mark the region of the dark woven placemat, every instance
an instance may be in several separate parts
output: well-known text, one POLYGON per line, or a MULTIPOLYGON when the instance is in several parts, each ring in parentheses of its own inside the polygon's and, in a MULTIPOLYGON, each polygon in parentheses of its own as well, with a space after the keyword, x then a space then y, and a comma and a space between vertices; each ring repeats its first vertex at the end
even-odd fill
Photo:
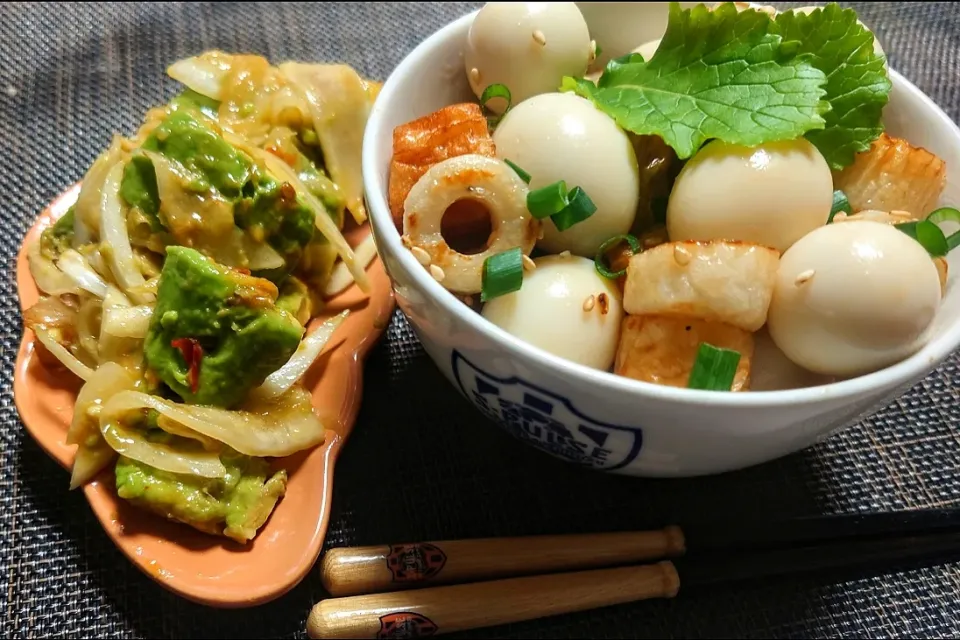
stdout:
MULTIPOLYGON (((210 48, 261 53, 276 61, 292 58, 346 62, 380 80, 425 36, 477 4, 315 4, 0 4, 0 325, 0 629, 15 637, 94 635, 100 637, 302 637, 306 612, 323 594, 315 574, 279 601, 253 610, 222 612, 181 601, 138 572, 109 542, 80 492, 67 492, 68 476, 25 434, 13 404, 10 378, 21 331, 13 277, 13 256, 31 220, 63 187, 80 178, 114 131, 132 132, 147 108, 171 96, 175 86, 162 72, 172 60, 210 48)), ((697 480, 655 481, 599 475, 556 461, 513 440, 487 422, 442 379, 399 314, 369 361, 365 379, 367 401, 338 467, 327 546, 453 538, 650 527, 674 520, 754 514, 783 515, 960 504, 960 359, 955 357, 886 410, 811 450, 744 472, 697 480)), ((850 582, 778 581, 477 631, 459 637, 581 638, 674 637, 957 637, 960 632, 960 567, 954 565, 850 582)), ((861 17, 877 31, 893 65, 957 119, 960 115, 960 4, 926 3, 857 4, 861 17)))

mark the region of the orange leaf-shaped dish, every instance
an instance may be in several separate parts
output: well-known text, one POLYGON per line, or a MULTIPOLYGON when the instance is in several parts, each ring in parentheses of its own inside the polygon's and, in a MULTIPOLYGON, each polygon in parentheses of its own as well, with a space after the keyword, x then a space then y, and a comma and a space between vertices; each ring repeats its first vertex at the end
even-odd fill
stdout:
MULTIPOLYGON (((243 546, 230 540, 201 533, 184 524, 171 522, 132 506, 115 495, 112 465, 82 489, 108 535, 131 561, 161 585, 193 601, 216 607, 246 607, 272 600, 294 587, 312 567, 320 552, 328 524, 335 461, 355 421, 362 398, 362 362, 389 322, 394 306, 390 283, 378 258, 366 269, 372 286, 368 296, 354 286, 333 299, 318 322, 349 307, 351 312, 303 381, 311 391, 315 409, 327 428, 325 444, 277 462, 289 473, 287 492, 255 539, 243 546)), ((46 452, 68 470, 72 465, 76 447, 64 443, 81 381, 68 372, 47 370, 34 352, 34 333, 25 328, 14 371, 15 404, 28 431, 46 452)), ((28 232, 17 260, 17 281, 22 311, 37 302, 40 295, 29 270, 25 248, 77 200, 79 183, 56 199, 28 232)), ((353 247, 370 232, 366 224, 346 234, 353 247)), ((63 490, 68 491, 68 475, 63 476, 63 490)))

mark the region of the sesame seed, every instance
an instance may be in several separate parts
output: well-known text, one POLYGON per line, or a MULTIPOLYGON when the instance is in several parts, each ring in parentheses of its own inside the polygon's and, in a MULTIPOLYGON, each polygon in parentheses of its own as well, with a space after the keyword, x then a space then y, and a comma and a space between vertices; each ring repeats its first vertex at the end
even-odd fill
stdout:
POLYGON ((834 222, 838 221, 842 221, 848 217, 848 213, 842 211, 835 214, 833 220, 834 222))
POLYGON ((445 278, 445 274, 443 270, 438 266, 432 263, 429 268, 430 273, 434 279, 438 282, 442 282, 445 278))
POLYGON ((609 310, 609 301, 608 297, 606 293, 602 293, 598 295, 597 300, 600 310, 601 315, 606 315, 609 310))
POLYGON ((428 266, 431 262, 431 258, 428 252, 422 248, 418 246, 413 246, 410 250, 416 259, 424 266, 428 266))
POLYGON ((801 286, 806 283, 813 278, 815 274, 815 270, 809 269, 798 274, 795 280, 795 286, 801 286))
POLYGON ((412 241, 408 235, 403 235, 401 238, 402 243, 405 247, 409 249, 413 246, 412 241))
POLYGON ((527 255, 522 255, 522 261, 524 270, 533 272, 536 268, 536 263, 527 255))
POLYGON ((539 230, 537 238, 538 240, 542 240, 544 237, 544 230, 542 226, 541 226, 539 230))
POLYGON ((676 263, 681 266, 685 266, 689 264, 692 258, 691 254, 686 248, 679 244, 675 244, 673 254, 676 263))
POLYGON ((597 45, 595 40, 590 40, 590 52, 589 63, 595 61, 597 54, 597 45))
POLYGON ((595 296, 591 294, 585 299, 583 303, 582 308, 584 312, 589 312, 593 310, 595 306, 596 301, 595 296))
POLYGON ((478 68, 475 67, 471 69, 469 73, 471 81, 475 84, 479 84, 480 82, 481 76, 480 72, 478 68))
POLYGON ((541 30, 535 30, 532 34, 533 39, 542 46, 546 46, 546 40, 545 36, 541 30))
POLYGON ((473 305, 474 301, 473 297, 469 295, 468 295, 463 298, 463 301, 466 305, 471 306, 473 305))
POLYGON ((571 257, 571 253, 569 250, 565 250, 558 254, 558 258, 564 259, 568 259, 571 257))

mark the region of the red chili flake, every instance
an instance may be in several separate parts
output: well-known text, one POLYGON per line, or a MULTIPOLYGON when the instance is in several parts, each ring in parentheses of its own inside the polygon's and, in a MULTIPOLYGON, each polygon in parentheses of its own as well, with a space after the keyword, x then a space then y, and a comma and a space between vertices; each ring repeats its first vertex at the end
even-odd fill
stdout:
POLYGON ((190 338, 178 338, 171 341, 171 346, 179 350, 188 368, 188 378, 192 394, 197 393, 199 386, 199 380, 201 361, 203 357, 203 351, 201 345, 196 339, 190 338))
POLYGON ((283 182, 280 187, 280 197, 282 202, 286 203, 290 203, 295 202, 296 198, 296 191, 294 187, 288 182, 283 182))
POLYGON ((250 269, 242 267, 234 267, 235 270, 245 275, 251 275, 251 273, 250 269))

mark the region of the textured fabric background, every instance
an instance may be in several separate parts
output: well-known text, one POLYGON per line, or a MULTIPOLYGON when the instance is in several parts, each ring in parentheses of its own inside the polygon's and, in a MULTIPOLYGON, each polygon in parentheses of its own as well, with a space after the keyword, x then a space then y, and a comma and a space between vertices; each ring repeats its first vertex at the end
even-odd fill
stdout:
MULTIPOLYGON (((162 72, 172 60, 213 47, 262 53, 273 59, 345 60, 369 76, 382 79, 424 37, 476 4, 315 4, 4 4, 0 5, 0 425, 0 628, 6 637, 74 636, 123 637, 301 637, 308 608, 323 595, 315 573, 284 598, 254 610, 225 612, 205 609, 176 598, 137 571, 110 543, 79 492, 67 492, 68 476, 24 432, 14 407, 10 379, 21 330, 13 277, 13 256, 32 219, 52 197, 81 176, 114 131, 133 132, 146 108, 172 96, 175 86, 162 72)), ((960 504, 960 359, 955 357, 887 409, 810 450, 758 468, 719 477, 685 481, 652 481, 599 475, 558 462, 516 442, 484 420, 446 384, 422 350, 405 321, 398 315, 369 361, 365 379, 367 400, 338 467, 327 546, 650 527, 677 520, 754 514, 787 515, 960 504)), ((954 565, 851 582, 775 581, 477 631, 459 637, 581 638, 674 637, 957 637, 960 632, 960 566, 954 565)), ((855 3, 863 20, 877 31, 893 65, 957 119, 960 115, 960 4, 926 3, 855 3)))

